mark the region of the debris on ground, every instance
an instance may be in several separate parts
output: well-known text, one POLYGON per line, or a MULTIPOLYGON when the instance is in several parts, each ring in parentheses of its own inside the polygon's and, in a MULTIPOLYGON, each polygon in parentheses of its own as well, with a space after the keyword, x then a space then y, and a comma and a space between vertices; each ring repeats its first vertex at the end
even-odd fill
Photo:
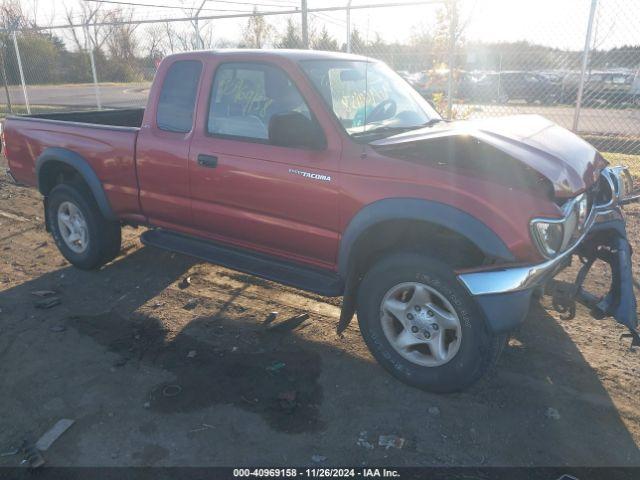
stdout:
POLYGON ((41 309, 48 309, 58 305, 62 302, 61 301, 59 297, 50 297, 45 299, 35 302, 35 307, 41 309))
POLYGON ((550 407, 546 409, 545 415, 546 417, 551 419, 558 420, 562 417, 561 416, 558 410, 554 408, 550 407))
POLYGON ((195 358, 197 355, 197 351, 195 350, 190 350, 187 354, 187 358, 195 358))
POLYGON ((184 289, 188 288, 191 284, 191 277, 189 276, 185 277, 184 277, 181 282, 178 286, 180 289, 184 289))
POLYGON ((263 323, 268 326, 277 318, 279 312, 273 311, 268 314, 263 323))
POLYGON ((162 395, 166 397, 174 397, 178 395, 182 392, 182 387, 179 385, 171 384, 173 385, 167 385, 163 387, 162 391, 162 395))
POLYGON ((26 463, 31 469, 36 469, 43 466, 45 464, 45 460, 39 449, 32 445, 24 449, 25 457, 22 461, 21 464, 25 465, 26 463))
POLYGON ((203 423, 200 427, 195 428, 189 431, 189 433, 193 433, 215 428, 215 426, 203 423))
POLYGON ((59 325, 54 325, 49 328, 50 331, 55 333, 64 332, 66 329, 67 328, 63 325, 57 324, 59 325))
POLYGON ((296 328, 300 325, 305 321, 310 318, 308 313, 303 313, 289 318, 278 323, 268 325, 267 330, 270 331, 275 331, 292 330, 296 328))
POLYGON ((45 451, 64 433, 74 424, 74 420, 68 419, 61 419, 48 431, 44 434, 38 440, 35 444, 36 448, 41 451, 45 451))
POLYGON ((0 209, 0 216, 4 217, 8 219, 15 220, 21 222, 29 222, 29 219, 28 219, 24 217, 13 214, 8 212, 2 211, 0 209))
POLYGON ((191 298, 188 302, 187 301, 183 307, 184 310, 191 310, 195 309, 198 304, 198 299, 194 298, 192 300, 191 298))
POLYGON ((48 297, 52 296, 56 294, 56 292, 52 290, 36 290, 29 293, 34 296, 44 298, 44 297, 48 297))
POLYGON ((10 448, 10 450, 3 452, 0 453, 0 457, 6 457, 18 455, 21 451, 23 451, 25 444, 24 440, 20 446, 10 448))
POLYGON ((311 460, 316 463, 321 463, 327 460, 327 457, 322 455, 314 454, 313 456, 312 454, 311 460))
POLYGON ((435 406, 433 406, 428 408, 428 413, 433 416, 438 416, 440 415, 440 411, 439 407, 435 406))
POLYGON ((380 435, 378 439, 378 445, 387 449, 391 448, 402 449, 405 443, 405 439, 396 435, 380 435))
POLYGON ((372 450, 374 447, 374 445, 368 441, 367 435, 368 435, 366 431, 365 431, 360 432, 360 433, 356 443, 356 445, 367 449, 372 450))
POLYGON ((123 357, 118 358, 113 364, 114 367, 123 367, 128 362, 129 358, 123 357))
POLYGON ((266 370, 272 373, 276 373, 285 367, 287 365, 283 362, 279 361, 274 361, 273 363, 266 367, 266 370))
POLYGON ((152 406, 151 405, 149 401, 148 401, 143 404, 143 408, 148 409, 152 406))
POLYGON ((281 409, 286 411, 290 413, 297 407, 297 391, 286 391, 278 394, 278 402, 281 409))

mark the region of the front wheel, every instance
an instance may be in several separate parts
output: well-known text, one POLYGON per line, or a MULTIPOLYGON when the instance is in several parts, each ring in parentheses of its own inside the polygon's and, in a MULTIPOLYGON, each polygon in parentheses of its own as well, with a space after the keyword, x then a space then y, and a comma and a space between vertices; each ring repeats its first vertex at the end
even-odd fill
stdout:
POLYGON ((48 227, 60 252, 69 262, 78 268, 85 270, 98 268, 116 257, 120 250, 121 242, 121 228, 119 223, 115 221, 110 221, 102 215, 89 189, 81 183, 62 183, 53 188, 47 197, 46 219, 48 227))
POLYGON ((473 299, 457 281, 451 269, 446 264, 420 254, 401 253, 388 256, 374 265, 365 276, 359 288, 357 312, 361 332, 366 343, 377 361, 391 373, 405 383, 431 392, 450 392, 462 390, 477 381, 495 365, 506 341, 506 335, 495 336, 490 333, 473 299))

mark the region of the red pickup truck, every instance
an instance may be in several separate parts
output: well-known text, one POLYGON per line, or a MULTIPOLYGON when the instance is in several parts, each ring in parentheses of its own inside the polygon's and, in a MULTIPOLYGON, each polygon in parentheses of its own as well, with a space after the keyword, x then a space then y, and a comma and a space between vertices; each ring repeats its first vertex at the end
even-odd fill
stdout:
POLYGON ((111 110, 7 117, 2 140, 13 180, 38 187, 44 198, 46 224, 63 256, 80 269, 98 268, 119 254, 121 225, 143 225, 150 228, 141 236, 144 243, 182 253, 327 296, 344 296, 338 332, 345 329, 356 312, 362 334, 376 360, 401 380, 427 390, 445 392, 462 389, 481 377, 496 361, 509 333, 526 318, 533 292, 569 263, 575 252, 586 262, 573 290, 563 297, 565 307, 590 296, 580 286, 594 258, 604 258, 614 269, 611 291, 603 300, 591 298, 593 306, 628 326, 638 344, 635 298, 631 286, 631 261, 620 205, 631 200, 631 177, 623 167, 611 167, 590 144, 540 116, 518 116, 479 121, 443 121, 424 99, 383 63, 361 56, 311 51, 221 50, 171 55, 163 60, 150 90, 147 109, 111 110))

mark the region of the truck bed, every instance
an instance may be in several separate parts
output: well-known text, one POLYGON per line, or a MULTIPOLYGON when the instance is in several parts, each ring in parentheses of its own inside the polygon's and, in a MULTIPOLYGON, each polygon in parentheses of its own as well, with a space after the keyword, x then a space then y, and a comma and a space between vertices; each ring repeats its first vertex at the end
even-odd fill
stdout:
MULTIPOLYGON (((92 111, 42 114, 23 116, 8 116, 4 122, 3 131, 7 156, 12 176, 20 183, 35 186, 38 181, 36 170, 38 158, 47 152, 64 157, 79 155, 97 176, 102 185, 115 214, 122 218, 140 214, 135 159, 136 142, 142 121, 144 108, 137 109, 92 111)), ((47 182, 47 177, 45 172, 40 180, 47 182)))
POLYGON ((141 126, 145 108, 136 108, 134 109, 94 110, 90 111, 81 111, 27 115, 21 115, 20 118, 29 118, 61 121, 79 123, 86 123, 94 125, 98 125, 128 127, 135 127, 139 128, 141 126))

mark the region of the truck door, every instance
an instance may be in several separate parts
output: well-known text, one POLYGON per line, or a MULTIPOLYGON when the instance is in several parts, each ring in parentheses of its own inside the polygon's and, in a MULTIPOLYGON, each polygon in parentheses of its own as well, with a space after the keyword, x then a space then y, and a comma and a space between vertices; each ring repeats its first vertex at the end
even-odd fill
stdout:
MULTIPOLYGON (((201 60, 190 59, 176 61, 168 65, 164 65, 157 73, 158 78, 164 79, 159 88, 156 102, 150 101, 138 138, 136 153, 136 161, 142 211, 152 225, 181 230, 190 225, 191 221, 188 166, 188 155, 195 116, 195 107, 198 88, 203 69, 201 60)), ((154 99, 154 91, 149 97, 154 99)))
POLYGON ((284 69, 272 63, 246 62, 225 62, 212 66, 208 92, 200 96, 208 99, 200 118, 190 149, 189 168, 194 226, 206 232, 211 238, 323 268, 334 268, 339 240, 338 187, 337 169, 341 148, 341 140, 326 135, 326 128, 321 125, 297 86, 284 69), (306 144, 299 139, 311 130, 315 132, 306 144))

